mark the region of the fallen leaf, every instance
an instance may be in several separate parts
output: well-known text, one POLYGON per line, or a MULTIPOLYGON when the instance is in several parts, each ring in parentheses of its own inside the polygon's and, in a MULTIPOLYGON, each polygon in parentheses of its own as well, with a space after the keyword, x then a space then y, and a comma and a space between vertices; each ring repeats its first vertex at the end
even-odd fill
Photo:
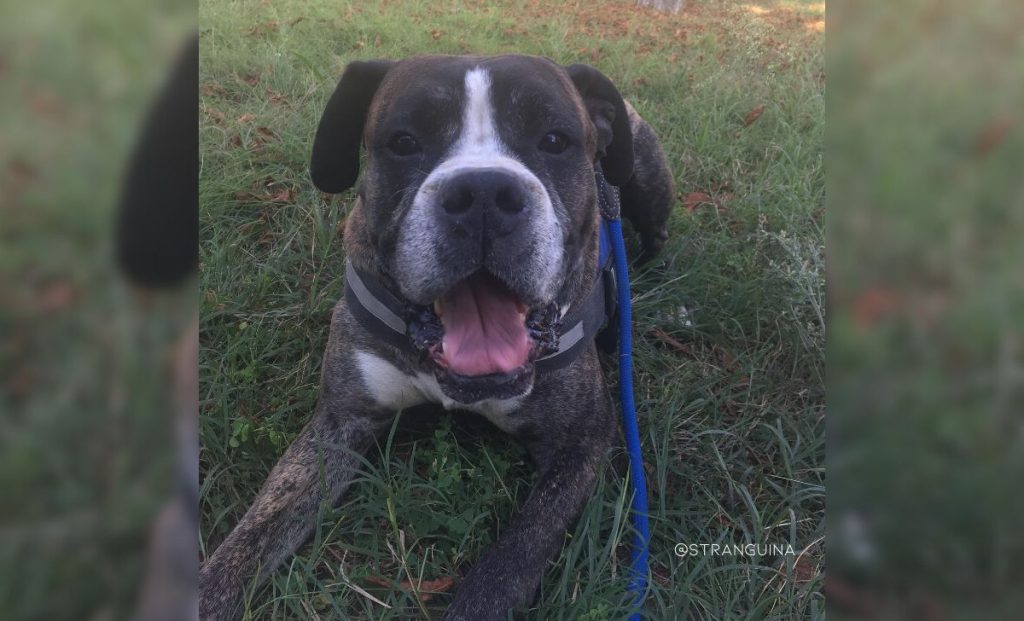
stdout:
POLYGON ((264 126, 256 127, 257 132, 267 137, 272 137, 270 138, 276 137, 272 130, 264 126))
POLYGON ((662 342, 678 352, 688 356, 693 356, 692 348, 682 343, 668 334, 660 328, 655 328, 651 333, 662 342))
POLYGON ((254 114, 250 113, 246 113, 237 119, 238 122, 242 124, 246 124, 250 122, 256 118, 254 114))
POLYGON ((217 109, 208 105, 205 109, 206 114, 211 121, 219 125, 224 123, 225 119, 224 113, 217 109))
POLYGON ((78 292, 74 286, 69 282, 65 281, 56 281, 48 284, 41 289, 38 293, 36 301, 39 309, 44 312, 54 312, 62 310, 74 303, 79 297, 78 292))
POLYGON ((438 40, 443 36, 444 32, 440 30, 431 30, 431 35, 433 40, 437 41, 438 40))
POLYGON ((268 89, 267 88, 266 93, 268 100, 272 103, 282 105, 286 105, 289 103, 284 96, 278 92, 268 89))
POLYGON ((260 76, 259 72, 248 74, 242 78, 248 86, 255 86, 259 82, 260 76))
POLYGON ((1002 143, 1016 124, 1016 119, 1009 116, 1003 116, 991 122, 980 132, 976 136, 974 144, 974 152, 977 157, 984 157, 988 155, 1002 143))
POLYGON ((793 570, 793 574, 794 582, 798 583, 804 583, 812 581, 815 576, 814 567, 809 554, 802 554, 797 557, 794 563, 793 570))
POLYGON ((735 356, 723 347, 715 343, 712 348, 712 349, 723 368, 730 372, 735 372, 737 369, 737 361, 735 356))
POLYGON ((386 579, 382 577, 374 576, 368 576, 364 579, 368 582, 375 585, 387 588, 392 588, 393 585, 391 581, 386 579))
POLYGON ((247 34, 251 36, 273 32, 277 32, 279 25, 277 21, 272 20, 260 23, 253 26, 249 29, 247 34))
POLYGON ((25 88, 25 96, 28 102, 31 111, 34 115, 46 117, 57 117, 62 116, 64 110, 60 100, 53 92, 46 90, 25 88))
MULTIPOLYGON (((434 595, 447 592, 451 589, 455 582, 453 577, 449 576, 433 580, 424 580, 417 583, 413 583, 408 580, 402 580, 398 585, 400 589, 416 593, 421 602, 429 602, 434 595)), ((387 588, 394 588, 393 582, 384 578, 375 576, 368 576, 364 580, 376 585, 387 588)))
POLYGON ((25 182, 34 181, 38 175, 35 167, 26 161, 21 159, 13 159, 8 162, 6 168, 8 173, 18 181, 25 182))
POLYGON ((288 188, 285 188, 269 199, 271 202, 286 203, 290 202, 292 197, 291 192, 288 188))
POLYGON ((760 118, 764 111, 766 106, 765 104, 759 104, 752 109, 747 114, 744 119, 744 126, 749 126, 755 122, 760 118))
MULTIPOLYGON (((426 592, 435 594, 445 592, 451 589, 455 582, 454 578, 450 576, 446 576, 437 579, 420 581, 417 586, 418 590, 422 592, 426 592)), ((399 585, 403 588, 412 588, 411 582, 403 580, 399 585)))
POLYGON ((868 329, 872 327, 881 319, 894 313, 900 305, 899 297, 893 290, 882 287, 874 287, 861 292, 854 300, 852 306, 853 318, 858 327, 862 329, 868 329))
POLYGON ((223 97, 227 95, 227 89, 220 85, 216 84, 205 84, 200 87, 200 91, 203 95, 208 96, 212 96, 214 95, 223 97))
POLYGON ((293 19, 288 22, 289 26, 294 26, 299 23, 305 20, 305 17, 301 16, 300 16, 293 19))
POLYGON ((708 194, 701 192, 692 192, 687 195, 683 201, 683 205, 687 212, 692 213, 700 206, 706 204, 714 204, 712 198, 708 194))

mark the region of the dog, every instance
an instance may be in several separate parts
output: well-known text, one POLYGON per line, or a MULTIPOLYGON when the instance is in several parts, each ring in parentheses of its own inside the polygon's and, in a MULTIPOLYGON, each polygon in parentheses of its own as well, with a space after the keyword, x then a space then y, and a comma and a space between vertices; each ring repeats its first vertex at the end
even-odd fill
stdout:
POLYGON ((356 186, 362 145, 366 151, 365 169, 343 235, 348 264, 346 296, 334 307, 322 369, 320 396, 312 419, 275 466, 250 509, 200 570, 200 611, 205 621, 236 619, 239 614, 244 590, 262 582, 311 535, 321 503, 339 503, 360 463, 358 459, 392 423, 397 411, 425 403, 477 413, 525 445, 538 474, 535 486, 509 526, 460 581, 445 619, 487 621, 530 605, 544 571, 589 498, 604 454, 616 440, 617 424, 592 338, 577 339, 571 358, 567 357, 565 325, 599 287, 601 242, 595 169, 621 190, 622 212, 639 236, 643 259, 654 257, 665 243, 674 187, 664 153, 654 133, 601 71, 586 65, 563 66, 543 57, 509 55, 493 57, 425 56, 396 61, 356 61, 348 65, 326 105, 313 141, 310 174, 316 188, 334 194, 356 186), (550 357, 563 356, 561 364, 544 366, 550 357), (399 327, 368 329, 375 321, 399 327))

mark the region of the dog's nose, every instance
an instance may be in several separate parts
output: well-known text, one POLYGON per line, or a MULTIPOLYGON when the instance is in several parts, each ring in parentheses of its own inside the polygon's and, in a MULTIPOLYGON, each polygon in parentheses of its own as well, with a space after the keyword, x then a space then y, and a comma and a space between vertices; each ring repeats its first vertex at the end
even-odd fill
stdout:
POLYGON ((486 231, 488 236, 501 236, 510 233, 526 215, 526 194, 518 177, 506 171, 497 169, 476 169, 458 174, 445 185, 439 201, 441 216, 469 234, 478 234, 486 231))

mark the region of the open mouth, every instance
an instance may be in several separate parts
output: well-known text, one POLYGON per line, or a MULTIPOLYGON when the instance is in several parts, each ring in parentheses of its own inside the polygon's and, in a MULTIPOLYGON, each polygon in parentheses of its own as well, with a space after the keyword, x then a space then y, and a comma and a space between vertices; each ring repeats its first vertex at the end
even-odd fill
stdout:
POLYGON ((498 278, 482 269, 456 284, 431 305, 415 307, 408 322, 409 334, 420 351, 433 362, 435 374, 443 390, 456 401, 469 404, 488 398, 509 398, 523 394, 531 385, 534 360, 557 349, 557 309, 553 303, 536 309, 528 307, 517 294, 498 278))

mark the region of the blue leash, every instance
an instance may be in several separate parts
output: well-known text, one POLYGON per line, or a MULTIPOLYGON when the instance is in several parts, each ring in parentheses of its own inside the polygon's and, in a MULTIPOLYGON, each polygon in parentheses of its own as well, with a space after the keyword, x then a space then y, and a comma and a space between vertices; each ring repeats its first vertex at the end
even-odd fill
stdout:
POLYGON ((630 589, 635 596, 634 605, 637 611, 629 616, 630 621, 639 621, 647 588, 649 545, 650 537, 648 517, 647 489, 633 390, 632 337, 632 315, 628 267, 621 225, 618 196, 609 185, 598 167, 596 174, 601 211, 607 227, 615 274, 618 326, 619 388, 622 411, 624 435, 630 462, 630 476, 634 492, 632 501, 633 523, 636 531, 631 556, 631 576, 630 589))
MULTIPOLYGON (((632 580, 629 588, 635 593, 637 609, 642 607, 647 588, 649 544, 650 537, 648 517, 647 489, 633 391, 632 332, 630 289, 625 251, 620 220, 609 220, 609 226, 616 278, 619 343, 619 389, 622 406, 623 428, 630 464, 630 476, 634 490, 632 503, 633 521, 636 532, 631 557, 632 580)), ((630 621, 639 621, 641 617, 640 611, 630 615, 630 621)))

